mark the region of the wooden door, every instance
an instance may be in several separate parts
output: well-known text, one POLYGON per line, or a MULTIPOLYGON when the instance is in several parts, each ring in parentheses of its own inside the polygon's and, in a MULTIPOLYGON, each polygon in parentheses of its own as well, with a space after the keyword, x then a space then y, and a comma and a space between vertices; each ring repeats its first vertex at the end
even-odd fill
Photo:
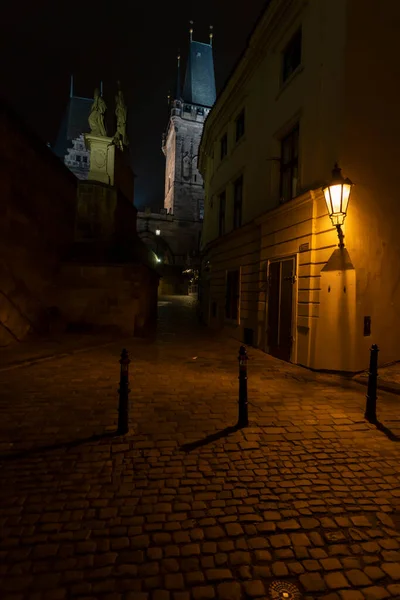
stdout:
POLYGON ((280 359, 290 361, 293 338, 292 339, 293 316, 293 286, 295 279, 295 263, 294 258, 290 258, 270 263, 268 277, 269 286, 268 295, 267 347, 267 352, 280 359))

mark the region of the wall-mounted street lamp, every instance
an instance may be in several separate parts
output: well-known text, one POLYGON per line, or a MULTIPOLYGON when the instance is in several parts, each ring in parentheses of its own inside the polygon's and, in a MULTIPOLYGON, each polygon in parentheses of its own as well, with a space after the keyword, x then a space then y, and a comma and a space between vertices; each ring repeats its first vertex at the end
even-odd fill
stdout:
POLYGON ((348 178, 344 179, 337 163, 336 163, 332 172, 332 179, 322 190, 324 194, 329 215, 333 225, 336 227, 339 239, 339 248, 344 248, 344 235, 341 228, 344 222, 346 216, 352 187, 353 183, 348 178))
POLYGON ((160 229, 156 229, 155 231, 155 235, 158 236, 160 236, 161 232, 160 229))

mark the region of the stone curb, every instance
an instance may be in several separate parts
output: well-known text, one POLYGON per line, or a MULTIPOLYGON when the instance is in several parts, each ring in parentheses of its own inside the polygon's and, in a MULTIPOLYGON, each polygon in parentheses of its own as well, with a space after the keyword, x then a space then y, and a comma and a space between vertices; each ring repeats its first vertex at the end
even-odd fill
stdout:
MULTIPOLYGON (((378 375, 378 390, 388 392, 396 395, 400 395, 400 385, 394 382, 388 381, 390 380, 380 379, 378 375)), ((357 376, 352 379, 356 382, 366 387, 368 384, 368 378, 361 376, 357 376)))
POLYGON ((0 372, 3 372, 16 369, 22 367, 28 366, 39 363, 69 356, 80 353, 87 352, 91 350, 105 347, 125 341, 129 339, 134 339, 131 336, 122 338, 103 343, 95 344, 81 348, 71 349, 70 351, 64 352, 60 351, 52 354, 48 354, 43 356, 34 357, 19 362, 17 361, 8 365, 4 367, 0 367, 0 372))

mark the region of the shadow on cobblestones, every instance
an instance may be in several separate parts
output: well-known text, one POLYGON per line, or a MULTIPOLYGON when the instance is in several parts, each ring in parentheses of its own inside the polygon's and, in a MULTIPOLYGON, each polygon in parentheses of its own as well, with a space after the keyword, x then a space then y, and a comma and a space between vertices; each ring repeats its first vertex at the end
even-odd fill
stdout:
POLYGON ((387 436, 389 440, 394 442, 398 442, 400 441, 400 437, 395 434, 388 428, 382 423, 378 420, 375 424, 376 428, 387 436))
POLYGON ((179 449, 188 453, 198 448, 209 444, 213 442, 229 436, 229 434, 234 433, 241 429, 242 426, 236 425, 234 426, 229 426, 224 429, 220 431, 210 435, 200 440, 182 445, 179 449))
POLYGON ((31 448, 17 452, 4 454, 0 454, 0 462, 6 461, 10 461, 33 456, 39 454, 46 452, 50 452, 58 450, 66 450, 90 443, 121 437, 119 433, 116 431, 114 432, 106 432, 102 434, 98 434, 75 440, 68 442, 64 442, 31 448))

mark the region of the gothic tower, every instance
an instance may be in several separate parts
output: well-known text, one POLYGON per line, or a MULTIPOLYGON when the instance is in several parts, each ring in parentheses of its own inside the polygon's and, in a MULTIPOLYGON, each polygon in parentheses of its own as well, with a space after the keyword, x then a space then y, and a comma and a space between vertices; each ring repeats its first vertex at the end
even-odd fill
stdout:
POLYGON ((201 138, 204 122, 215 101, 216 95, 212 45, 212 32, 210 27, 210 43, 204 43, 192 40, 193 29, 190 30, 190 44, 183 90, 180 84, 180 59, 178 55, 178 72, 176 93, 171 105, 170 117, 167 131, 163 138, 163 152, 166 158, 164 208, 176 218, 191 221, 198 221, 203 219, 204 206, 204 196, 203 181, 197 167, 198 149, 201 138))

